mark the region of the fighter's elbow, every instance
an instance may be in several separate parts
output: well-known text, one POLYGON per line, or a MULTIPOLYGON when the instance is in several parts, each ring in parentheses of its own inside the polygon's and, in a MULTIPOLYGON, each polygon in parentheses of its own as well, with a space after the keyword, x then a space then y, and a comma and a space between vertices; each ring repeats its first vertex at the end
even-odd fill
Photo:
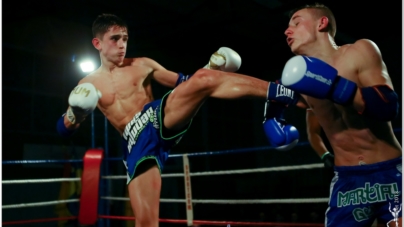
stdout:
POLYGON ((358 113, 362 115, 378 121, 392 121, 397 117, 399 110, 400 105, 399 104, 398 96, 395 91, 390 88, 389 86, 385 85, 376 86, 361 88, 361 90, 364 106, 363 110, 358 113))

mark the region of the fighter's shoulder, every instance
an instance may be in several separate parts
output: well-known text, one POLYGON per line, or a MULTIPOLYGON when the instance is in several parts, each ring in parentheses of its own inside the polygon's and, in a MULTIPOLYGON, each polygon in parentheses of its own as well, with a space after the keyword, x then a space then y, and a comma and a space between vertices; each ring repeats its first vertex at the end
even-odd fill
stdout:
POLYGON ((138 58, 133 58, 129 60, 131 65, 134 66, 143 66, 153 68, 157 68, 162 66, 154 60, 150 58, 146 57, 136 57, 138 58))
POLYGON ((141 58, 125 58, 122 65, 120 66, 123 67, 127 67, 139 65, 140 61, 141 58))
POLYGON ((78 82, 78 84, 87 83, 93 83, 99 76, 100 78, 100 74, 97 69, 96 71, 94 71, 87 75, 82 79, 78 82))
POLYGON ((359 39, 352 44, 348 45, 347 52, 349 54, 356 55, 360 55, 366 59, 370 57, 379 57, 381 54, 379 49, 375 42, 371 41, 373 40, 365 39, 359 39))

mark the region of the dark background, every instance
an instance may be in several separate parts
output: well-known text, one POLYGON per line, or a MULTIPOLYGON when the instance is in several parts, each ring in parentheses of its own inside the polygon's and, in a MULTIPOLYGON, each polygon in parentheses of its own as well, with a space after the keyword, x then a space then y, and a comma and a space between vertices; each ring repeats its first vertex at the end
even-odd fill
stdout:
MULTIPOLYGON (((82 59, 90 58, 100 64, 98 54, 91 44, 91 24, 99 13, 112 13, 118 15, 128 23, 130 37, 126 57, 150 57, 168 69, 189 74, 206 65, 212 53, 222 46, 230 47, 239 53, 242 59, 240 73, 271 81, 279 79, 285 62, 293 55, 286 43, 284 32, 288 24, 288 11, 296 7, 314 1, 288 0, 190 0, 94 1, 10 1, 3 5, 2 53, 3 123, 3 161, 27 159, 72 159, 81 158, 84 151, 92 146, 93 137, 96 147, 105 147, 108 157, 121 157, 120 138, 108 123, 106 132, 104 117, 97 109, 94 113, 94 138, 90 118, 85 122, 77 133, 70 139, 61 138, 56 131, 56 121, 67 108, 67 99, 71 90, 84 75, 78 64, 82 59)), ((209 99, 194 119, 192 126, 179 145, 172 150, 172 154, 227 150, 268 146, 262 127, 264 104, 262 100, 225 100, 209 99)), ((402 68, 402 10, 401 1, 379 2, 338 0, 340 1, 321 1, 334 11, 337 22, 336 44, 342 45, 364 38, 374 41, 379 47, 401 102, 402 68)), ((194 199, 242 199, 317 198, 328 197, 329 171, 322 169, 191 178, 194 199)), ((195 204, 194 218, 211 220, 292 221, 292 213, 297 213, 299 222, 314 222, 309 214, 317 212, 319 222, 323 222, 326 203, 300 204, 222 205, 195 204)), ((304 145, 287 152, 278 152, 270 150, 240 154, 190 158, 192 172, 252 168, 319 163, 320 159, 309 146, 304 145)), ((12 204, 58 200, 61 183, 39 184, 3 185, 3 204, 12 204)), ((56 178, 63 177, 63 165, 8 165, 3 164, 3 179, 56 178)), ((3 209, 3 221, 44 218, 57 216, 53 206, 18 209, 3 209)), ((165 178, 163 182, 162 198, 184 198, 183 178, 165 178)), ((305 110, 291 107, 286 116, 288 121, 299 129, 301 142, 308 142, 305 127, 305 110)), ((185 219, 185 204, 161 203, 160 218, 185 219)), ((110 181, 109 196, 125 197, 124 181, 110 181)), ((182 172, 182 161, 177 157, 168 160, 164 173, 182 172)), ((110 202, 110 211, 99 211, 121 216, 125 214, 124 202, 110 202)), ((124 175, 122 161, 112 161, 107 168, 109 175, 124 175)), ((154 98, 160 98, 168 89, 154 83, 154 98)), ((394 128, 401 128, 402 112, 392 124, 394 128)), ((124 222, 113 222, 113 226, 121 226, 124 222)), ((401 144, 401 132, 397 136, 401 144)), ((54 222, 45 226, 56 226, 54 222)))

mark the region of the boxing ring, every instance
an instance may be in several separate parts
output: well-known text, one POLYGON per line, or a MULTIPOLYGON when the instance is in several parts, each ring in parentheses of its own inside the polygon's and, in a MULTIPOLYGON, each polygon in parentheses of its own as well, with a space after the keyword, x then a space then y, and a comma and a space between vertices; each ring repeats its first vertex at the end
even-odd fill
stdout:
MULTIPOLYGON (((112 158, 104 157, 106 152, 102 149, 94 149, 88 150, 85 154, 83 159, 69 160, 12 160, 2 161, 3 165, 23 164, 80 163, 84 167, 81 177, 54 178, 44 179, 2 180, 2 187, 13 184, 21 185, 34 183, 41 184, 60 182, 81 182, 81 193, 80 198, 48 201, 40 201, 31 203, 9 204, 2 204, 3 213, 5 209, 13 209, 33 207, 53 206, 59 204, 75 204, 79 206, 79 210, 78 215, 74 216, 44 218, 27 220, 9 220, 1 222, 3 226, 9 226, 16 225, 27 226, 37 223, 43 223, 56 222, 65 220, 76 220, 80 225, 103 226, 110 226, 110 220, 134 221, 136 217, 124 215, 120 216, 116 215, 111 215, 106 207, 107 201, 129 201, 129 197, 117 197, 106 194, 105 185, 105 181, 112 181, 116 184, 126 184, 126 175, 105 175, 102 166, 108 166, 109 162, 123 161, 118 157, 112 158)), ((182 172, 174 173, 162 173, 162 178, 182 178, 185 192, 185 196, 181 198, 161 198, 159 203, 179 203, 184 205, 186 214, 186 219, 159 219, 160 223, 167 223, 191 226, 209 225, 220 226, 304 226, 320 227, 325 225, 318 223, 291 223, 247 221, 215 220, 200 220, 194 219, 195 214, 194 209, 195 205, 200 204, 218 204, 231 206, 237 204, 244 204, 250 206, 265 204, 291 204, 318 203, 325 204, 329 201, 327 197, 305 198, 267 199, 262 198, 252 199, 203 199, 193 198, 191 181, 193 178, 219 176, 224 177, 235 174, 240 175, 246 175, 254 173, 260 173, 294 171, 302 171, 306 170, 324 168, 324 163, 317 163, 246 169, 239 169, 212 171, 191 172, 191 162, 193 158, 223 155, 234 155, 238 153, 259 152, 269 152, 275 148, 269 146, 260 147, 230 150, 204 152, 181 154, 171 154, 169 159, 182 159, 182 172)), ((309 146, 308 142, 300 142, 296 146, 309 146)), ((394 129, 395 133, 401 133, 401 129, 394 129)), ((163 183, 162 187, 167 186, 163 183)))

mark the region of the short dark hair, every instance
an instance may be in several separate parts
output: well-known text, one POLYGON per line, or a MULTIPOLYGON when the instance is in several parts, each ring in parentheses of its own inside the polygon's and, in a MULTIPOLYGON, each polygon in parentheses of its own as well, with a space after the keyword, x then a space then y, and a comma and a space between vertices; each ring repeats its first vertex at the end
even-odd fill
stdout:
POLYGON ((93 21, 92 28, 93 38, 97 37, 102 38, 105 33, 113 26, 117 26, 125 29, 128 30, 126 22, 117 16, 113 14, 109 14, 105 13, 100 15, 93 21))
POLYGON ((290 11, 289 15, 290 19, 293 15, 295 13, 300 10, 305 9, 309 9, 314 11, 316 16, 319 18, 320 17, 325 16, 328 18, 329 22, 327 29, 328 33, 334 38, 336 33, 336 21, 333 13, 328 7, 323 4, 319 3, 313 3, 315 4, 310 4, 299 7, 291 11, 290 11))

